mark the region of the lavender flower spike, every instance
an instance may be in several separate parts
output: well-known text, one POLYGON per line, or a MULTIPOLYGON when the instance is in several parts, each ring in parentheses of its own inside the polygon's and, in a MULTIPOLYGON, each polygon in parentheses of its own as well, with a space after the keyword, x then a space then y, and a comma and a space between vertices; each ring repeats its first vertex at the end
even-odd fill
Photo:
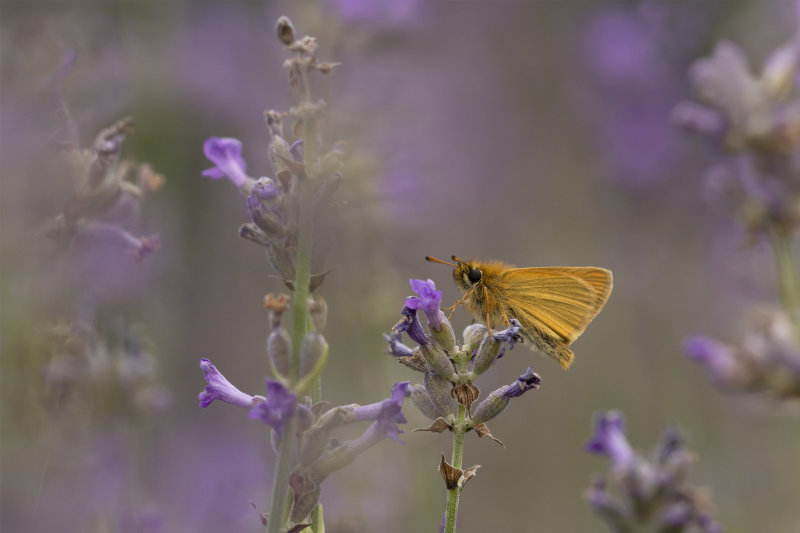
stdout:
POLYGON ((357 407, 354 414, 354 421, 374 420, 375 422, 359 440, 363 439, 370 432, 369 440, 371 441, 375 438, 381 439, 387 437, 402 443, 399 437, 400 431, 396 424, 406 423, 406 419, 402 413, 402 404, 408 392, 410 381, 395 383, 390 398, 376 403, 357 407))
POLYGON ((442 297, 442 291, 436 290, 434 282, 430 279, 426 281, 415 279, 411 279, 410 284, 412 288, 419 296, 406 298, 405 306, 411 309, 423 311, 426 315, 431 329, 438 331, 442 330, 444 316, 440 309, 442 297))
POLYGON ((635 455, 624 433, 624 419, 619 411, 610 411, 606 413, 601 413, 596 417, 595 432, 591 440, 585 446, 587 451, 594 453, 607 455, 611 461, 613 469, 627 470, 633 463, 635 459, 635 455))
POLYGON ((208 359, 202 358, 200 361, 200 367, 203 371, 208 384, 203 392, 199 393, 198 398, 200 402, 200 407, 205 408, 209 406, 214 400, 219 400, 234 405, 250 408, 254 397, 242 392, 230 383, 216 368, 208 359))
POLYGON ((278 381, 267 379, 266 381, 267 395, 265 400, 256 402, 250 411, 249 415, 251 419, 257 419, 272 427, 278 435, 281 435, 287 421, 294 412, 297 398, 295 394, 290 392, 278 381))
POLYGON ((220 179, 226 177, 232 181, 236 186, 240 188, 246 184, 248 177, 245 172, 246 168, 246 164, 243 158, 241 157, 242 145, 239 140, 232 138, 226 138, 210 137, 204 143, 203 147, 205 156, 217 166, 202 171, 202 175, 212 179, 220 179))

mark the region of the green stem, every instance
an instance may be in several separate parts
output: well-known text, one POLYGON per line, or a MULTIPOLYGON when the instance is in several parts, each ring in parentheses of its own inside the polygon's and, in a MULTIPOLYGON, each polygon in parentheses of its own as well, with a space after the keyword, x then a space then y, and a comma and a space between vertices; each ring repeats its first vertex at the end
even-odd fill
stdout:
POLYGON ((280 533, 284 531, 289 509, 289 487, 288 482, 295 443, 295 417, 291 416, 286 423, 283 436, 279 446, 277 463, 273 481, 273 490, 270 505, 269 518, 266 529, 266 533, 280 533))
POLYGON ((800 298, 799 287, 792 249, 791 233, 783 228, 779 227, 772 230, 770 235, 777 269, 780 295, 785 309, 790 316, 797 329, 798 325, 798 319, 797 315, 800 304, 800 298))
MULTIPOLYGON (((454 468, 461 469, 463 460, 463 451, 466 421, 466 408, 459 404, 458 407, 457 419, 453 429, 454 438, 451 464, 454 468)), ((444 533, 454 533, 456 529, 456 520, 461 487, 448 490, 447 506, 444 533)))

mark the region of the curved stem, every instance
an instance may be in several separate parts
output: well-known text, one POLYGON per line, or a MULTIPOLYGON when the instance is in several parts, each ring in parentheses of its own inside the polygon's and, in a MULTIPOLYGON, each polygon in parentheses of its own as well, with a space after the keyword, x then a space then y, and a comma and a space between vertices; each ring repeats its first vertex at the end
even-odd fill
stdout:
MULTIPOLYGON (((458 408, 457 419, 453 431, 454 437, 451 464, 454 468, 461 469, 463 460, 463 451, 466 421, 466 409, 463 405, 459 404, 458 408)), ((448 490, 447 506, 444 533, 454 533, 456 529, 456 521, 461 487, 448 490)))

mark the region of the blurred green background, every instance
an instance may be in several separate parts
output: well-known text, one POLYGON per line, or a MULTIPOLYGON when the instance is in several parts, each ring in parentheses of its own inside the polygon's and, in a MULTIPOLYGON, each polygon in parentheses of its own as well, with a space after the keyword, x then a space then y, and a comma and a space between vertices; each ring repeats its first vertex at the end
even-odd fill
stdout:
MULTIPOLYGON (((569 371, 523 348, 507 354, 479 384, 485 393, 514 379, 530 365, 543 377, 543 387, 517 400, 489 426, 506 447, 468 435, 464 461, 483 466, 462 496, 458 531, 588 532, 605 530, 581 497, 593 473, 606 471, 605 461, 583 452, 594 413, 614 407, 625 413, 633 446, 649 451, 666 424, 682 427, 698 457, 692 481, 712 489, 716 516, 730 533, 796 532, 800 523, 800 428, 797 407, 721 394, 682 354, 683 337, 696 332, 733 337, 751 304, 775 300, 773 269, 768 249, 747 244, 733 224, 704 206, 700 177, 715 157, 707 147, 677 131, 668 118, 675 103, 690 96, 688 67, 723 38, 741 45, 756 66, 797 27, 794 2, 410 2, 362 5, 357 2, 14 2, 0 2, 2 164, 2 494, 2 531, 145 531, 145 522, 123 527, 103 513, 123 501, 137 517, 152 513, 165 531, 261 531, 248 499, 268 507, 271 456, 266 429, 227 404, 198 409, 196 395, 205 386, 197 359, 207 356, 241 390, 262 395, 268 368, 263 348, 268 326, 261 296, 284 288, 271 274, 261 248, 236 236, 247 216, 241 196, 229 184, 202 179, 204 139, 213 135, 240 138, 251 176, 269 175, 262 110, 288 108, 292 101, 273 24, 281 13, 290 16, 299 32, 318 37, 321 58, 344 63, 318 84, 317 94, 330 104, 327 140, 347 142, 346 175, 337 197, 347 203, 337 222, 336 268, 320 291, 330 306, 326 337, 332 349, 323 382, 324 397, 334 405, 379 401, 397 381, 420 378, 385 355, 382 335, 396 322, 411 278, 433 278, 448 305, 459 297, 446 267, 424 262, 424 255, 500 259, 518 266, 593 265, 613 269, 616 285, 606 308, 574 346, 577 361, 569 371), (162 245, 100 309, 102 316, 120 316, 141 326, 160 362, 159 379, 171 393, 169 408, 133 417, 110 408, 101 394, 76 403, 55 398, 41 376, 49 356, 44 330, 65 316, 70 290, 60 285, 52 245, 35 231, 62 208, 67 187, 57 172, 41 174, 38 166, 52 123, 45 83, 71 49, 78 60, 63 84, 63 94, 87 148, 97 131, 128 114, 136 118, 136 131, 125 144, 124 156, 150 163, 168 182, 145 206, 141 233, 159 232, 162 245), (92 450, 111 433, 104 454, 92 450)), ((444 510, 445 491, 436 466, 451 447, 450 434, 410 433, 429 424, 408 402, 405 447, 388 440, 324 483, 322 497, 329 531, 436 531, 444 510)), ((471 319, 459 310, 453 324, 464 327, 471 319)))

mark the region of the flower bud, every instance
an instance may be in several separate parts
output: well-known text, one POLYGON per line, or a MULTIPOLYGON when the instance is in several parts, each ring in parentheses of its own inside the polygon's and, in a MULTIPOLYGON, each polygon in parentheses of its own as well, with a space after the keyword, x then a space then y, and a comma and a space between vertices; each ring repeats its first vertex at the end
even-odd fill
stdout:
POLYGON ((289 144, 282 136, 276 134, 271 137, 268 147, 268 157, 275 176, 284 184, 286 179, 292 172, 285 160, 292 160, 289 144))
POLYGON ((452 362, 447 354, 442 348, 437 345, 429 344, 420 345, 420 353, 428 365, 443 377, 448 380, 455 378, 455 370, 452 362))
POLYGON ((300 375, 302 380, 318 373, 327 358, 328 352, 328 344, 322 335, 316 332, 311 332, 305 336, 302 342, 300 350, 300 375))
POLYGON ((492 364, 499 354, 503 343, 495 339, 493 335, 485 335, 477 351, 473 368, 473 372, 477 375, 484 373, 492 364))
POLYGON ((462 333, 465 344, 464 350, 471 353, 478 348, 488 331, 485 325, 477 323, 467 326, 462 333))
POLYGON ((428 396, 436 412, 434 419, 440 417, 445 419, 453 415, 455 411, 451 394, 452 384, 446 379, 435 372, 427 372, 424 377, 424 385, 428 396))
POLYGON ((538 388, 541 384, 541 378, 529 367, 526 372, 518 377, 512 384, 501 387, 489 394, 472 412, 471 417, 473 426, 487 422, 501 413, 508 404, 511 398, 515 398, 520 396, 529 390, 538 388))
POLYGON ((316 332, 321 333, 326 324, 327 314, 328 309, 325 300, 320 297, 309 299, 308 306, 309 312, 316 332))
POLYGON ((422 385, 413 385, 410 389, 410 396, 412 401, 422 414, 431 420, 435 420, 440 416, 436 408, 427 393, 426 388, 422 385))
POLYGON ((295 40, 295 31, 291 21, 287 16, 282 16, 277 20, 276 27, 276 33, 279 41, 286 46, 291 45, 295 40))
POLYGON ((288 378, 290 373, 290 364, 289 362, 292 345, 289 333, 284 327, 278 327, 271 332, 267 340, 266 347, 267 352, 272 370, 276 377, 288 378))
POLYGON ((456 340, 453 328, 451 324, 439 310, 441 320, 440 329, 438 330, 432 327, 430 328, 431 336, 445 351, 451 354, 455 352, 456 340))
POLYGON ((285 280, 290 280, 294 279, 295 275, 294 257, 291 252, 284 247, 271 243, 269 244, 267 251, 267 256, 270 263, 280 276, 285 280))

